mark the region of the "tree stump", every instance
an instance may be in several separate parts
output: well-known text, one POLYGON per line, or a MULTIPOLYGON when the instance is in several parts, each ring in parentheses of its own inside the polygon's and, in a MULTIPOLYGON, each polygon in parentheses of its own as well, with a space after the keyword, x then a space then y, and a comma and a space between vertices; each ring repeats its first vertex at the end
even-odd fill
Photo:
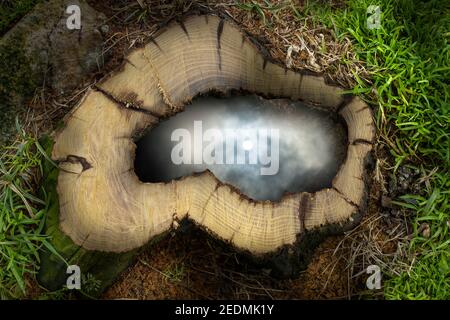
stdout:
POLYGON ((177 227, 181 220, 188 218, 213 236, 225 241, 257 258, 272 256, 287 248, 303 251, 311 245, 311 235, 342 231, 358 222, 365 209, 367 189, 367 164, 374 140, 375 130, 370 108, 359 98, 343 95, 343 89, 327 83, 322 76, 310 73, 301 73, 286 69, 265 55, 257 43, 242 32, 233 23, 213 15, 192 15, 181 21, 174 21, 161 30, 147 45, 130 53, 121 68, 90 90, 66 119, 64 127, 56 134, 52 157, 60 166, 57 182, 57 192, 59 199, 59 228, 82 250, 110 253, 126 253, 141 247, 160 235, 177 227), (162 119, 181 111, 194 97, 211 91, 227 93, 233 90, 239 90, 264 96, 304 101, 334 114, 339 114, 346 123, 348 136, 348 146, 346 159, 332 182, 332 187, 312 193, 287 194, 279 202, 253 201, 231 186, 221 182, 208 172, 165 183, 141 183, 134 172, 135 139, 162 119))

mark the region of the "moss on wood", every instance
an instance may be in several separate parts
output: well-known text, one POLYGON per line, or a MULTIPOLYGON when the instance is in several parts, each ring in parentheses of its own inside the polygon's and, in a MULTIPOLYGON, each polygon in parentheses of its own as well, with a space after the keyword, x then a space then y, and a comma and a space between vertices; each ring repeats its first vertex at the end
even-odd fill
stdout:
MULTIPOLYGON (((59 169, 48 162, 44 165, 44 172, 43 189, 48 199, 47 204, 48 206, 45 227, 45 233, 50 237, 49 241, 56 251, 53 252, 48 249, 44 249, 41 253, 40 258, 41 262, 38 280, 44 287, 52 291, 60 289, 66 284, 66 280, 68 276, 66 272, 68 265, 76 265, 80 267, 82 275, 91 274, 95 279, 100 281, 100 286, 96 292, 90 292, 91 296, 98 297, 106 288, 110 286, 119 274, 128 267, 138 253, 138 249, 123 253, 109 253, 87 250, 73 243, 71 239, 62 232, 59 227, 59 202, 56 189, 56 185, 59 169)), ((50 138, 46 137, 40 142, 45 148, 49 155, 54 143, 50 138)), ((149 245, 153 244, 162 237, 153 240, 149 245)))

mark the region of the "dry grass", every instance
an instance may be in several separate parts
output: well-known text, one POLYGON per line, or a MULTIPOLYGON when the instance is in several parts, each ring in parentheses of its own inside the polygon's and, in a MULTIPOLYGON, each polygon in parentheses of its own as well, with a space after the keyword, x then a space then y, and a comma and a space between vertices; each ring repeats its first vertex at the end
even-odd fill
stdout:
MULTIPOLYGON (((279 9, 266 11, 263 16, 254 11, 243 10, 238 6, 231 6, 224 11, 241 25, 244 29, 258 39, 264 42, 272 57, 280 61, 284 61, 291 68, 295 70, 308 70, 325 74, 328 78, 347 88, 353 87, 355 83, 354 74, 363 80, 367 79, 368 75, 362 63, 356 59, 351 49, 351 42, 347 37, 338 41, 332 31, 314 22, 311 17, 298 19, 293 8, 292 1, 279 1, 279 9)), ((257 1, 263 7, 264 1, 257 1)), ((278 6, 274 3, 273 7, 278 6)))

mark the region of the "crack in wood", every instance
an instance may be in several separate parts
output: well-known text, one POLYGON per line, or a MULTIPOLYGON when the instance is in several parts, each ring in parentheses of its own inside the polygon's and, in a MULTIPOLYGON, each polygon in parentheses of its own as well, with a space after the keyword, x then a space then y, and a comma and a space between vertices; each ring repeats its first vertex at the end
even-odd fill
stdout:
POLYGON ((147 60, 150 65, 151 69, 153 70, 153 74, 156 78, 157 82, 157 86, 158 90, 162 97, 164 102, 165 103, 175 112, 179 110, 179 107, 178 107, 174 104, 169 96, 169 95, 163 86, 160 78, 156 68, 153 63, 153 62, 145 53, 145 51, 143 51, 142 56, 147 60))
POLYGON ((356 111, 355 112, 355 113, 359 113, 365 110, 370 109, 368 105, 366 105, 360 109, 356 111))
POLYGON ((223 30, 224 25, 224 21, 225 20, 221 19, 218 25, 217 32, 217 49, 219 66, 219 70, 222 70, 221 51, 221 37, 223 30))
POLYGON ((190 41, 190 37, 187 29, 186 28, 186 27, 183 21, 181 20, 179 20, 177 21, 180 26, 185 34, 190 41))
POLYGON ((100 87, 94 84, 93 89, 101 93, 106 97, 117 105, 125 109, 146 114, 158 119, 163 116, 161 114, 145 109, 142 108, 133 104, 133 103, 121 101, 112 94, 108 92, 100 87))
POLYGON ((263 70, 265 70, 268 60, 269 59, 264 58, 263 61, 263 70))
POLYGON ((58 169, 64 172, 75 174, 81 174, 78 172, 76 172, 65 169, 59 166, 60 163, 66 163, 77 164, 77 163, 81 164, 82 168, 82 172, 81 173, 90 169, 94 167, 88 162, 86 158, 80 156, 69 154, 66 158, 57 160, 55 161, 58 165, 58 169))
POLYGON ((215 187, 212 191, 208 197, 208 198, 205 203, 205 204, 202 209, 202 215, 201 213, 202 219, 201 224, 203 224, 204 216, 204 215, 206 208, 214 193, 216 193, 217 190, 220 185, 216 182, 216 186, 215 187))
POLYGON ((137 69, 137 66, 131 62, 128 58, 124 58, 124 61, 137 69))
POLYGON ((149 41, 153 43, 161 52, 163 52, 162 48, 161 48, 156 40, 157 39, 152 38, 154 37, 149 37, 149 41))
POLYGON ((351 200, 342 192, 335 187, 333 185, 332 189, 336 191, 336 192, 340 194, 345 201, 359 210, 360 210, 360 206, 356 204, 351 200))
POLYGON ((311 209, 311 205, 310 196, 308 193, 302 193, 301 196, 299 204, 298 212, 300 224, 300 228, 301 232, 305 231, 305 220, 306 212, 310 210, 311 209))
POLYGON ((370 141, 365 139, 360 138, 356 138, 358 139, 353 140, 352 145, 362 144, 369 145, 373 145, 373 142, 370 141))
POLYGON ((344 100, 336 107, 335 111, 337 114, 341 113, 342 110, 349 104, 350 104, 353 99, 354 98, 347 98, 347 100, 344 96, 344 100))

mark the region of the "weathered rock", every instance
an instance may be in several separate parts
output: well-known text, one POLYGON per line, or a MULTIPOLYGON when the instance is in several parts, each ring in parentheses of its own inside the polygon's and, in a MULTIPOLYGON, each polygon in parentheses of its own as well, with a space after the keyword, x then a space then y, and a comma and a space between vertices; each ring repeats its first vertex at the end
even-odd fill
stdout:
POLYGON ((0 102, 0 115, 1 129, 0 143, 6 141, 14 132, 14 117, 34 93, 37 88, 44 86, 54 89, 57 94, 63 93, 74 89, 85 81, 93 71, 103 64, 102 48, 103 44, 103 36, 100 30, 106 18, 102 13, 98 13, 83 0, 53 0, 39 4, 0 39, 0 102), (81 13, 81 30, 69 30, 66 25, 67 18, 71 15, 65 12, 68 5, 79 5, 81 13))
MULTIPOLYGON (((66 16, 59 20, 49 35, 50 49, 50 62, 52 70, 51 86, 60 93, 72 90, 85 80, 89 74, 96 70, 103 65, 103 58, 102 54, 103 44, 103 36, 100 28, 103 24, 106 18, 103 14, 99 13, 87 4, 82 1, 78 1, 81 11, 81 19, 82 25, 80 30, 68 30, 66 26, 66 16)), ((73 4, 77 4, 77 1, 64 1, 73 4)))

